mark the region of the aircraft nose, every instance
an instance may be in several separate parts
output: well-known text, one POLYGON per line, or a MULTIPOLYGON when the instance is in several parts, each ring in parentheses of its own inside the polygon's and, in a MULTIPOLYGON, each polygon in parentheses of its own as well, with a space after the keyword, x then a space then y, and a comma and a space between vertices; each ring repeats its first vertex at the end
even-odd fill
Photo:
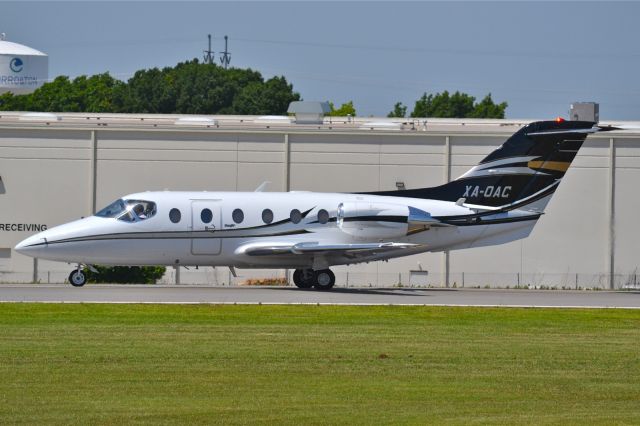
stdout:
POLYGON ((15 246, 14 250, 21 254, 30 256, 34 257, 43 250, 46 246, 46 240, 39 233, 20 242, 15 246))
POLYGON ((26 247, 26 244, 24 239, 23 241, 19 242, 14 248, 15 251, 19 253, 23 253, 26 247))

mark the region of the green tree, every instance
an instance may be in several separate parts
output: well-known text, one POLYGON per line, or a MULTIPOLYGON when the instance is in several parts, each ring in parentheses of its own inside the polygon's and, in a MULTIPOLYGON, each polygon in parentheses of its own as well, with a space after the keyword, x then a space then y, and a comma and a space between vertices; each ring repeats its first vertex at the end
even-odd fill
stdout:
POLYGON ((132 78, 128 81, 126 90, 120 95, 123 95, 121 111, 117 112, 132 113, 168 113, 175 112, 175 93, 170 74, 167 70, 160 70, 156 68, 137 71, 132 78))
POLYGON ((58 77, 51 82, 45 84, 31 94, 17 96, 6 94, 0 97, 0 110, 48 111, 53 112, 112 112, 118 109, 119 97, 119 92, 125 84, 106 73, 95 75, 90 77, 80 76, 72 80, 65 76, 58 77))
POLYGON ((457 91, 450 96, 448 90, 434 95, 425 93, 416 102, 410 117, 428 117, 451 118, 504 118, 504 114, 508 104, 505 102, 495 105, 489 93, 480 103, 475 103, 475 97, 457 91))
POLYGON ((469 117, 476 118, 504 118, 506 109, 508 105, 506 101, 499 104, 495 104, 492 99, 490 92, 482 100, 482 101, 474 106, 474 110, 469 117))
POLYGON ((26 102, 27 96, 17 96, 9 92, 0 95, 0 111, 27 111, 26 102))
POLYGON ((394 109, 390 112, 388 113, 387 117, 391 118, 395 117, 399 118, 403 118, 406 116, 407 106, 404 106, 401 102, 397 102, 394 106, 394 109))
POLYGON ((126 83, 113 78, 108 74, 100 74, 89 77, 81 76, 71 81, 67 76, 61 76, 39 88, 31 94, 15 96, 11 94, 0 95, 0 110, 16 110, 58 112, 110 112, 133 113, 234 114, 285 114, 290 101, 300 100, 300 96, 283 77, 274 77, 265 81, 260 73, 254 70, 237 68, 225 69, 214 64, 204 64, 195 59, 177 64, 175 67, 155 68, 137 71, 126 83))
POLYGON ((29 111, 71 112, 81 111, 80 106, 73 87, 72 81, 66 76, 59 76, 49 83, 45 84, 32 93, 26 96, 25 103, 25 109, 29 111))
POLYGON ((293 91, 292 85, 288 83, 284 77, 273 77, 265 82, 259 72, 249 69, 225 69, 214 64, 202 64, 196 59, 171 67, 138 71, 128 82, 126 98, 122 112, 174 113, 193 114, 285 114, 290 101, 300 100, 300 95, 293 91))
POLYGON ((300 95, 292 90, 292 85, 287 83, 285 77, 274 77, 263 83, 255 82, 245 85, 235 98, 231 108, 232 113, 237 114, 263 115, 265 114, 286 115, 287 109, 290 102, 300 100, 300 95))
POLYGON ((352 101, 341 104, 340 108, 336 109, 333 103, 329 102, 330 109, 329 116, 339 116, 344 117, 348 115, 355 117, 356 115, 356 111, 352 101))

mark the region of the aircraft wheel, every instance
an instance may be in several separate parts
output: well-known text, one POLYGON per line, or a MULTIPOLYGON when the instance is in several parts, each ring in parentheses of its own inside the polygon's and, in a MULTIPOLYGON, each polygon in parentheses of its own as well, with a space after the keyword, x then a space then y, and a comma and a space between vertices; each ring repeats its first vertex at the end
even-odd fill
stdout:
POLYGON ((315 275, 312 270, 308 270, 296 269, 293 274, 293 278, 294 284, 299 288, 306 289, 313 288, 315 275))
POLYGON ((76 287, 80 287, 84 285, 87 281, 87 277, 86 276, 82 270, 77 269, 72 271, 69 276, 69 281, 72 285, 76 287))
POLYGON ((314 287, 318 290, 330 290, 334 286, 335 282, 335 276, 333 272, 329 269, 325 269, 323 270, 319 270, 315 272, 315 282, 314 287))

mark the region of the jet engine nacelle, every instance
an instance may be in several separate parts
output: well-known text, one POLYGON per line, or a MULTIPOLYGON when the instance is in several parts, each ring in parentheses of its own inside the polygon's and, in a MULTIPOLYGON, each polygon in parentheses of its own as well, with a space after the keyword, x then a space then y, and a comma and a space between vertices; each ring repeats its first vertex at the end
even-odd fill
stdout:
POLYGON ((337 225, 344 232, 353 236, 369 239, 385 239, 406 236, 408 229, 408 225, 407 220, 409 212, 408 207, 403 205, 382 203, 354 202, 348 202, 339 204, 337 215, 337 225))
POLYGON ((411 231, 422 229, 427 229, 432 225, 440 224, 438 220, 432 218, 430 214, 420 209, 410 206, 398 204, 384 203, 354 202, 347 202, 339 204, 337 215, 337 225, 344 232, 353 236, 369 239, 387 239, 405 236, 411 231))

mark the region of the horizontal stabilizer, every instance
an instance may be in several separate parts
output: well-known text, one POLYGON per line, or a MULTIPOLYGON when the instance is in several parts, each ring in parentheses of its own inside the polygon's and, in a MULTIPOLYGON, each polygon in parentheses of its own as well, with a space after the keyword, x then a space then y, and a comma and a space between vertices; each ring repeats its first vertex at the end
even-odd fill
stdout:
POLYGON ((527 136, 539 136, 543 135, 566 134, 589 134, 601 132, 620 130, 626 130, 622 127, 606 126, 594 126, 590 128, 578 128, 572 129, 570 128, 557 130, 541 131, 526 133, 527 136))

